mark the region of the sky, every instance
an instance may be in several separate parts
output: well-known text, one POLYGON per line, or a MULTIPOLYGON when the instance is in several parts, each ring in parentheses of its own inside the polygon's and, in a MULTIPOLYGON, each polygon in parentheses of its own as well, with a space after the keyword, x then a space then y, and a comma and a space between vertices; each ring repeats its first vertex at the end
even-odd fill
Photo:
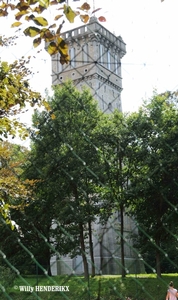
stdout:
MULTIPOLYGON (((178 88, 178 0, 164 0, 164 3, 159 0, 111 0, 107 1, 99 0, 89 0, 87 1, 93 8, 103 8, 95 15, 99 17, 101 15, 105 16, 106 22, 101 24, 117 36, 121 35, 126 45, 126 54, 122 59, 122 67, 123 89, 121 96, 123 111, 128 112, 136 111, 142 104, 144 99, 150 98, 155 90, 159 93, 169 90, 174 91, 178 88)), ((10 29, 10 17, 0 19, 0 34, 4 34, 4 28, 6 28, 5 34, 15 32, 20 37, 20 43, 18 42, 16 47, 0 48, 1 60, 6 60, 11 61, 18 58, 23 55, 31 55, 31 62, 34 74, 30 80, 32 87, 44 94, 45 89, 51 87, 51 66, 50 57, 44 49, 38 53, 33 49, 31 38, 23 37, 22 30, 14 29, 10 29)), ((69 24, 66 20, 63 30, 65 31, 84 24, 78 20, 73 24, 69 24)), ((83 0, 77 1, 67 0, 72 7, 82 5, 85 1, 83 0)), ((54 13, 51 10, 49 16, 53 24, 54 13)))
POLYGON ((178 0, 164 0, 164 3, 159 0, 110 0, 108 10, 106 14, 107 21, 106 26, 117 35, 121 35, 127 46, 126 47, 127 52, 122 61, 123 92, 122 93, 122 106, 125 111, 132 111, 137 110, 142 103, 143 100, 151 97, 155 88, 159 94, 165 91, 178 89, 178 20, 177 16, 178 10, 178 0))

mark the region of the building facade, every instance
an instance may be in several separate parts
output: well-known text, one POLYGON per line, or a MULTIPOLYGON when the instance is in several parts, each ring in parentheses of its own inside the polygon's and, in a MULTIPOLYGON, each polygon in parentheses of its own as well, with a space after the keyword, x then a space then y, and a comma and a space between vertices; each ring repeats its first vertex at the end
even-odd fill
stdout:
MULTIPOLYGON (((63 33, 62 36, 67 43, 69 48, 70 60, 69 64, 62 65, 60 62, 60 57, 58 53, 52 57, 52 85, 61 84, 70 78, 76 87, 80 90, 84 87, 88 87, 94 97, 98 102, 99 108, 105 113, 109 113, 116 109, 122 112, 121 97, 122 86, 121 67, 121 59, 126 53, 126 46, 121 37, 117 37, 100 24, 95 17, 91 17, 89 24, 81 26, 72 30, 63 33)), ((96 273, 101 274, 121 274, 122 270, 121 259, 120 234, 120 221, 119 212, 115 212, 108 222, 105 226, 101 225, 98 219, 93 225, 93 244, 96 273)), ((133 248, 132 243, 131 235, 137 232, 134 221, 125 215, 124 220, 125 257, 125 265, 129 273, 139 273, 144 271, 143 266, 133 248)), ((78 256, 72 259, 68 255, 59 259, 54 256, 51 260, 51 267, 53 275, 60 274, 70 274, 74 272, 77 274, 83 274, 83 269, 82 258, 78 256)), ((89 262, 89 268, 91 271, 91 265, 89 262)))
POLYGON ((104 112, 109 112, 115 109, 122 110, 120 94, 122 90, 121 65, 121 59, 126 53, 126 46, 121 37, 117 37, 100 24, 95 17, 92 17, 89 24, 81 26, 72 30, 63 33, 62 36, 67 43, 69 47, 70 63, 67 65, 61 65, 59 54, 52 57, 52 84, 60 84, 70 78, 74 83, 79 90, 84 86, 88 87, 91 91, 94 97, 98 102, 100 109, 104 112))

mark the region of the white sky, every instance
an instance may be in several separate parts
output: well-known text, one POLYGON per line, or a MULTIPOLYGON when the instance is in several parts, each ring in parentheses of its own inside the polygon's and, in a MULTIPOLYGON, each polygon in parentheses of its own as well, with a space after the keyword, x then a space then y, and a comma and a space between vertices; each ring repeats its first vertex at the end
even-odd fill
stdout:
POLYGON ((116 35, 121 35, 127 46, 127 53, 122 60, 122 73, 123 81, 122 104, 124 110, 136 110, 141 103, 143 99, 150 97, 152 95, 153 89, 157 89, 158 92, 163 92, 167 90, 173 90, 178 89, 178 9, 178 0, 164 0, 164 3, 159 0, 110 0, 105 3, 109 3, 108 11, 106 15, 107 19, 106 27, 112 31, 115 31, 116 35))
MULTIPOLYGON (((161 92, 178 89, 178 0, 164 0, 164 3, 159 0, 111 0, 107 1, 101 0, 95 0, 95 8, 103 8, 96 14, 97 16, 104 15, 108 21, 101 24, 117 35, 121 35, 126 45, 127 52, 122 61, 123 92, 121 98, 124 111, 132 111, 137 110, 142 103, 143 99, 151 97, 154 89, 161 92)), ((51 67, 49 55, 45 51, 35 54, 38 49, 33 51, 32 43, 32 39, 27 37, 22 38, 22 30, 16 33, 19 34, 21 43, 14 47, 4 48, 0 47, 0 51, 1 59, 11 61, 23 55, 27 55, 36 56, 32 59, 33 69, 35 74, 31 80, 31 85, 41 92, 51 87, 51 67)), ((0 34, 6 34, 10 31, 13 35, 14 30, 10 28, 9 16, 7 19, 1 17, 0 26, 0 34)), ((69 4, 73 7, 82 5, 86 0, 82 0, 75 2, 69 0, 69 4)), ((71 25, 66 23, 64 31, 82 24, 77 22, 71 25)), ((53 13, 50 12, 51 23, 53 23, 53 13)), ((86 1, 93 6, 93 0, 86 1)))

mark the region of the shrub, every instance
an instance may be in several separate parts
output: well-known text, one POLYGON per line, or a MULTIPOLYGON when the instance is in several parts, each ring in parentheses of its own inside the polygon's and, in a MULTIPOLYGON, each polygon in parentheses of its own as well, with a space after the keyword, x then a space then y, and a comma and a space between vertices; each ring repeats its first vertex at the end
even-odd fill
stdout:
MULTIPOLYGON (((0 266, 0 282, 1 284, 5 289, 13 285, 14 281, 16 277, 16 275, 10 268, 2 266, 0 266)), ((1 290, 0 288, 0 292, 1 294, 1 290)))

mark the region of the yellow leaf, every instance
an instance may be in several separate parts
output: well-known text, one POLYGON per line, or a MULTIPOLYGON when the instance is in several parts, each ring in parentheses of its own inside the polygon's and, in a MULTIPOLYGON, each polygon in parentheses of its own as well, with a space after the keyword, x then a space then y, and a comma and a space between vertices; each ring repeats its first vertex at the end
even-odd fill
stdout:
POLYGON ((40 0, 38 1, 40 5, 41 6, 45 8, 48 8, 50 3, 49 0, 40 0))
POLYGON ((57 42, 57 46, 60 52, 63 56, 68 56, 68 46, 64 40, 60 37, 59 36, 56 40, 57 42))
POLYGON ((40 33, 40 29, 39 29, 35 27, 29 26, 31 27, 29 27, 24 30, 24 34, 27 36, 34 37, 40 33))
POLYGON ((44 106, 47 111, 50 111, 51 109, 49 103, 44 100, 43 103, 44 106))
POLYGON ((23 11, 19 11, 16 15, 15 13, 15 19, 19 21, 22 16, 24 16, 24 15, 29 13, 29 11, 27 10, 23 11))
POLYGON ((8 7, 6 3, 4 2, 2 2, 1 6, 0 4, 0 9, 3 9, 8 7))
POLYGON ((70 23, 74 23, 74 18, 75 18, 77 14, 72 10, 70 6, 64 5, 64 13, 66 17, 70 23))
POLYGON ((15 22, 11 25, 12 29, 14 27, 18 27, 23 23, 19 22, 15 22))
POLYGON ((11 230, 14 230, 14 226, 15 228, 14 224, 10 223, 11 227, 11 230))
POLYGON ((48 26, 48 22, 45 18, 41 17, 37 17, 32 20, 34 21, 36 25, 41 26, 48 26))
POLYGON ((53 121, 56 117, 55 114, 51 114, 51 118, 53 121))
POLYGON ((47 50, 47 52, 51 55, 57 54, 59 52, 58 49, 58 48, 55 42, 51 42, 48 47, 47 50))

